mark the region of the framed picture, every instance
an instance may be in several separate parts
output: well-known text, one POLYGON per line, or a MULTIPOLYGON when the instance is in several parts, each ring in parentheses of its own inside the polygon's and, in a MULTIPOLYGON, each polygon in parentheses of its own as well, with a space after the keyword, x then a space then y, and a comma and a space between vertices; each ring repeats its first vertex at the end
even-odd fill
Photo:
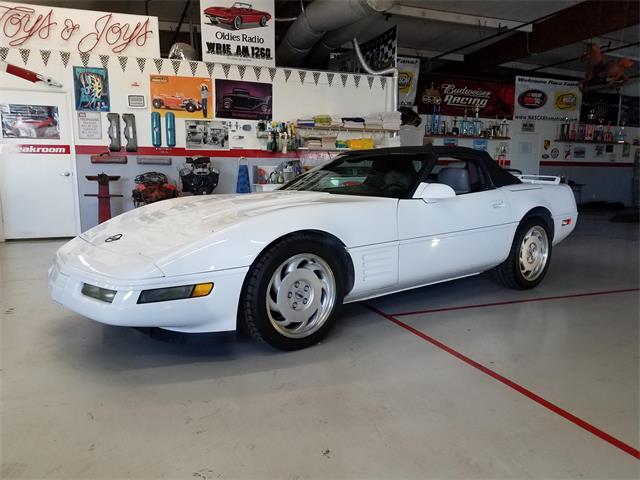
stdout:
POLYGON ((218 79, 216 79, 216 117, 221 118, 255 120, 272 120, 272 85, 265 83, 218 79))
POLYGON ((103 68, 85 67, 78 67, 74 66, 73 71, 75 102, 75 107, 77 111, 87 111, 110 112, 110 107, 109 85, 107 69, 103 68))
POLYGON ((129 94, 127 97, 127 103, 129 108, 146 108, 146 99, 145 95, 139 94, 129 94))

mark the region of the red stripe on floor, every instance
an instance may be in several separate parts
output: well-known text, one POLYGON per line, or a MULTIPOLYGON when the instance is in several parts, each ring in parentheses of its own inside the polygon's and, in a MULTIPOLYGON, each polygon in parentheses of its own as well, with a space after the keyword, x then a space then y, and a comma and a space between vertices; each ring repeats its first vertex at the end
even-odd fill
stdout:
POLYGON ((640 290, 640 288, 627 288, 629 289, 624 289, 601 291, 563 295, 514 300, 480 304, 475 304, 447 307, 429 309, 404 312, 389 314, 395 317, 422 314, 459 310, 490 307, 497 306, 514 304, 527 303, 564 299, 583 297, 604 295, 620 293, 636 292, 640 290))
POLYGON ((524 387, 514 382, 459 352, 430 336, 399 320, 392 315, 387 314, 367 304, 363 304, 368 308, 374 312, 424 340, 441 349, 460 360, 513 389, 537 403, 612 445, 640 460, 640 451, 635 448, 612 436, 545 399, 524 387))

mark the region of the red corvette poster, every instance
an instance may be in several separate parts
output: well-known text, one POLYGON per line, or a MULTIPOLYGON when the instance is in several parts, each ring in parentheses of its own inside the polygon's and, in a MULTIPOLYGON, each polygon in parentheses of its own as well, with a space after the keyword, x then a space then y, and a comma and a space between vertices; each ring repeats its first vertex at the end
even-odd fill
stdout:
POLYGON ((513 118, 515 85, 484 81, 421 75, 418 84, 418 90, 415 103, 418 107, 418 112, 422 114, 429 114, 433 112, 433 105, 437 102, 441 102, 441 115, 458 116, 463 116, 466 108, 468 117, 474 116, 476 107, 479 108, 479 118, 513 118))
POLYGON ((227 63, 274 67, 275 63, 274 18, 274 0, 247 0, 243 2, 230 0, 200 0, 203 60, 218 63, 227 63))

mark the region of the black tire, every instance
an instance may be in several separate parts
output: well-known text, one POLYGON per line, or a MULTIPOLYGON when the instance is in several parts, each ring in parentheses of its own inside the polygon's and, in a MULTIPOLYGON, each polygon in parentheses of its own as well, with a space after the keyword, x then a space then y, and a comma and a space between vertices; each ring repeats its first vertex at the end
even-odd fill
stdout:
POLYGON ((332 250, 330 245, 310 235, 301 234, 286 238, 267 248, 254 263, 247 274, 240 300, 238 315, 240 329, 257 340, 282 350, 296 350, 306 348, 316 344, 326 336, 332 327, 343 301, 344 295, 344 270, 340 261, 332 250), (317 330, 302 338, 291 338, 279 332, 272 323, 267 312, 267 290, 272 277, 276 271, 284 262, 298 254, 311 254, 321 258, 330 267, 335 283, 335 301, 328 317, 317 330))
POLYGON ((233 103, 232 100, 228 99, 224 99, 223 102, 223 108, 227 110, 229 110, 233 107, 233 103))
POLYGON ((268 20, 266 16, 262 16, 259 23, 261 27, 265 27, 268 21, 268 20))
POLYGON ((240 16, 236 16, 233 20, 232 25, 233 29, 238 30, 242 25, 242 19, 240 16))
POLYGON ((157 109, 159 109, 163 107, 163 101, 159 99, 153 99, 152 103, 154 108, 157 109))
POLYGON ((187 112, 192 113, 196 111, 196 108, 194 104, 190 103, 189 102, 186 106, 186 108, 187 112))
POLYGON ((532 217, 523 219, 516 231, 512 245, 507 259, 501 264, 496 267, 490 272, 493 279, 505 286, 514 289, 530 289, 536 287, 544 278, 548 270, 552 256, 552 242, 553 238, 547 223, 545 220, 539 217, 532 217), (548 251, 545 265, 537 277, 531 280, 527 279, 523 274, 520 267, 520 250, 522 242, 527 234, 533 227, 538 227, 544 230, 546 234, 548 251))

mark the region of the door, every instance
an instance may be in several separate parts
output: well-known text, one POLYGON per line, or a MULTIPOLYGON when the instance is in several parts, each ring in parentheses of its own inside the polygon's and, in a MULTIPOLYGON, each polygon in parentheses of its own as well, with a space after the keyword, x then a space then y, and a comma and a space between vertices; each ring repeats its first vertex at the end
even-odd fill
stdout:
POLYGON ((435 200, 405 199, 399 201, 398 210, 399 252, 399 273, 401 288, 424 284, 481 272, 501 262, 508 254, 512 233, 515 228, 511 218, 511 212, 504 192, 489 186, 488 174, 479 170, 474 173, 482 173, 479 178, 472 174, 472 182, 466 180, 467 186, 454 179, 460 177, 463 171, 481 167, 473 162, 462 161, 450 166, 439 166, 431 176, 430 183, 446 183, 456 190, 456 197, 435 200))
POLYGON ((4 237, 10 239, 76 236, 79 232, 79 221, 74 159, 72 152, 72 120, 70 116, 67 94, 56 92, 39 92, 15 90, 0 90, 0 112, 2 127, 0 139, 0 203, 2 210, 4 237))

